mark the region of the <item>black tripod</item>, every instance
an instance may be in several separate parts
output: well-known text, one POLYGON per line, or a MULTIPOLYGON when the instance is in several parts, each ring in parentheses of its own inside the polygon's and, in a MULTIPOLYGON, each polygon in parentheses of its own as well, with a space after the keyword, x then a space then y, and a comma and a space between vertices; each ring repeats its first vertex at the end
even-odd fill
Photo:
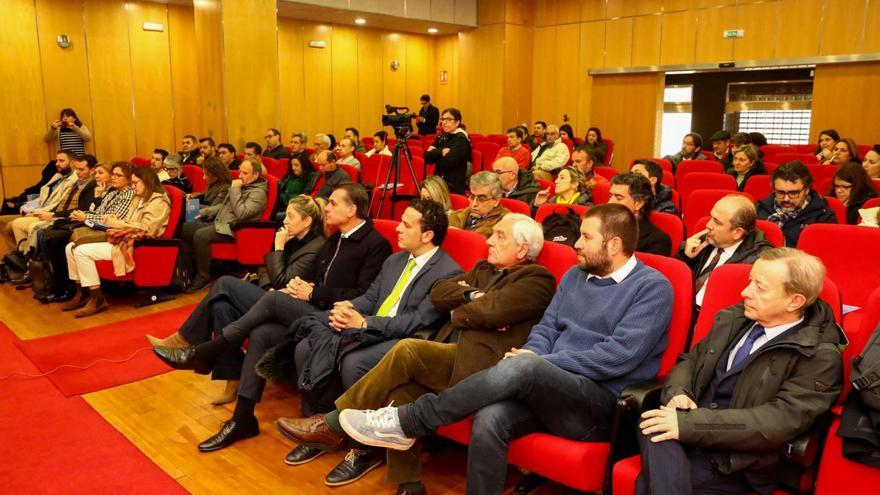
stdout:
POLYGON ((401 170, 400 165, 403 160, 416 188, 416 196, 422 186, 413 168, 411 154, 407 144, 406 133, 407 129, 401 129, 395 128, 396 143, 386 175, 385 182, 374 187, 383 189, 381 194, 376 212, 376 219, 381 215, 383 205, 390 187, 391 215, 392 219, 396 218, 395 213, 396 203, 399 198, 407 198, 412 196, 398 194, 397 189, 401 184, 400 180, 401 170), (390 182, 393 174, 394 182, 390 182))

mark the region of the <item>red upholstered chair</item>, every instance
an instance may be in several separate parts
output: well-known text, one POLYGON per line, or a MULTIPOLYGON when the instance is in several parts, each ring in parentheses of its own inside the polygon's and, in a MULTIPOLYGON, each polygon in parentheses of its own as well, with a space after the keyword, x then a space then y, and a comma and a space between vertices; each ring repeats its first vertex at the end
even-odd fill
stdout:
POLYGON ((815 180, 815 176, 814 178, 813 189, 817 191, 820 195, 829 196, 834 196, 834 191, 831 190, 831 186, 833 185, 833 177, 826 178, 821 180, 815 180))
POLYGON ((592 201, 595 205, 608 203, 610 196, 610 191, 611 185, 610 181, 606 182, 604 181, 597 181, 594 185, 591 191, 592 201))
POLYGON ((680 195, 677 190, 673 189, 671 191, 671 200, 675 206, 678 212, 681 212, 681 200, 680 195))
POLYGON ((555 213, 565 214, 572 210, 577 214, 582 217, 589 208, 589 206, 583 205, 565 205, 545 203, 538 208, 534 219, 539 223, 543 223, 544 220, 555 213))
POLYGON ((487 134, 487 140, 499 146, 499 148, 507 146, 507 138, 506 134, 487 134))
POLYGON ((278 179, 271 175, 261 175, 267 181, 268 193, 267 204, 260 218, 256 221, 237 221, 230 225, 235 234, 234 242, 211 243, 211 259, 236 261, 244 265, 260 266, 264 264, 264 256, 272 249, 277 222, 269 221, 278 195, 278 179))
POLYGON ((173 299, 173 297, 159 295, 158 290, 170 286, 172 282, 177 257, 181 246, 181 241, 175 238, 182 223, 185 200, 184 193, 175 187, 166 185, 164 187, 171 201, 171 209, 167 227, 163 233, 156 238, 136 241, 133 253, 136 268, 123 276, 116 277, 111 260, 100 260, 96 264, 100 278, 109 281, 130 281, 140 288, 152 288, 156 290, 148 298, 135 304, 135 308, 167 301, 173 299))
POLYGON ((136 157, 132 157, 130 161, 133 166, 136 167, 150 166, 151 164, 151 159, 142 157, 134 156, 136 157))
POLYGON ((563 138, 562 141, 567 147, 569 151, 569 153, 571 153, 574 147, 574 145, 573 141, 567 138, 563 138))
POLYGON ((471 162, 473 166, 472 173, 475 173, 484 170, 483 158, 483 154, 478 150, 472 148, 471 157, 471 162))
MULTIPOLYGON (((847 215, 846 208, 840 200, 833 196, 824 196, 824 198, 828 204, 829 208, 834 212, 837 219, 837 223, 843 225, 847 223, 847 215)), ((820 195, 823 194, 822 191, 818 191, 820 195)))
POLYGON ((594 166, 593 170, 595 174, 599 175, 610 181, 614 176, 618 175, 618 171, 612 167, 598 166, 594 166))
MULTIPOLYGON (((581 442, 562 438, 546 433, 532 433, 510 443, 508 458, 510 463, 580 491, 601 491, 610 480, 611 454, 616 432, 610 442, 581 442)), ((692 275, 688 267, 682 262, 672 258, 636 252, 637 258, 645 264, 659 271, 671 282, 674 293, 672 313, 668 336, 668 345, 661 359, 658 379, 665 377, 674 365, 678 355, 684 348, 690 324, 693 293, 692 288, 692 275)), ((438 433, 461 443, 468 443, 472 424, 471 418, 439 428, 438 433)), ((633 406, 632 401, 625 390, 618 400, 617 416, 630 412, 633 406)))
POLYGON ((276 159, 278 160, 267 161, 263 162, 267 173, 279 179, 283 179, 287 174, 289 170, 289 165, 290 159, 288 158, 276 159))
POLYGON ((706 159, 710 161, 716 161, 715 158, 714 154, 712 150, 700 150, 700 154, 706 159))
POLYGON ((400 197, 393 201, 391 189, 386 193, 383 200, 382 193, 384 189, 382 187, 371 190, 370 216, 374 219, 382 219, 391 220, 397 222, 401 221, 404 212, 411 198, 410 196, 400 197), (380 209, 380 201, 381 203, 381 212, 380 209))
POLYGON ((384 219, 374 219, 373 224, 374 228, 389 242, 392 248, 392 252, 397 252, 401 250, 400 246, 398 244, 397 226, 399 225, 399 221, 384 219))
POLYGON ((681 197, 684 206, 686 207, 690 196, 694 191, 707 189, 737 191, 737 183, 733 176, 726 174, 721 174, 709 172, 693 172, 680 177, 677 181, 677 190, 681 197))
POLYGON ((205 191, 207 187, 207 183, 204 177, 204 170, 200 167, 195 165, 187 164, 182 166, 182 172, 187 179, 189 180, 193 187, 193 192, 200 193, 205 191))
POLYGON ((384 183, 386 178, 391 159, 391 156, 375 154, 366 159, 366 163, 362 163, 361 175, 362 183, 366 186, 373 186, 384 183))
POLYGON ((352 183, 358 183, 358 172, 357 168, 351 165, 341 164, 337 164, 338 167, 347 173, 352 183))
POLYGON ((450 197, 451 205, 453 210, 458 210, 469 207, 470 202, 466 196, 454 193, 450 193, 450 197))
MULTIPOLYGON (((714 269, 707 283, 705 296, 690 344, 692 346, 708 334, 714 321, 715 315, 720 310, 742 302, 741 292, 747 286, 751 265, 731 264, 726 264, 714 269)), ((630 494, 634 492, 635 480, 641 470, 640 457, 637 455, 623 460, 616 463, 613 469, 613 495, 630 494)), ((838 322, 840 321, 841 309, 839 293, 834 283, 826 278, 820 298, 830 306, 838 322)))
MULTIPOLYGON (((872 198, 874 199, 870 199, 865 202, 861 209, 867 209, 876 207, 880 206, 880 198, 872 198)), ((859 223, 862 223, 860 217, 859 223)))
POLYGON ((567 245, 551 241, 545 241, 536 262, 547 268, 555 276, 558 285, 562 278, 569 269, 577 263, 577 253, 573 248, 567 245))
POLYGON ((814 155, 810 153, 782 152, 771 154, 773 161, 781 164, 793 161, 798 161, 807 165, 819 163, 818 158, 814 155))
MULTIPOLYGON (((839 169, 839 165, 830 165, 808 164, 807 167, 813 179, 814 184, 817 184, 827 179, 832 179, 839 169)), ((825 194, 828 190, 820 191, 821 194, 825 194)))
POLYGON ((262 164, 266 170, 275 169, 277 168, 277 160, 273 158, 266 156, 261 156, 260 159, 262 164))
POLYGON ((548 194, 548 198, 553 196, 555 193, 555 182, 549 179, 535 178, 536 182, 538 182, 540 186, 540 190, 548 190, 549 188, 548 194))
POLYGON ((670 256, 674 256, 677 252, 684 238, 684 228, 681 220, 676 214, 653 212, 650 215, 650 221, 659 229, 668 235, 671 241, 671 249, 670 256))
POLYGON ((724 169, 722 163, 706 160, 682 160, 679 164, 675 172, 676 178, 676 184, 681 185, 682 177, 688 174, 698 172, 708 172, 722 174, 724 173, 724 169))
MULTIPOLYGON (((768 241, 776 247, 784 247, 784 235, 780 227, 775 223, 764 220, 756 220, 756 228, 760 230, 768 241)), ((694 226, 695 233, 705 229, 709 219, 709 216, 705 216, 696 222, 694 226)))
POLYGON ((480 170, 492 170, 492 165, 500 149, 500 147, 495 143, 487 140, 487 141, 476 142, 472 146, 473 149, 478 151, 481 153, 483 162, 483 168, 480 170))
POLYGON ((603 143, 607 144, 607 149, 605 159, 603 163, 606 165, 611 165, 613 160, 615 144, 613 140, 603 136, 603 143))
POLYGON ((488 255, 488 247, 486 243, 486 237, 477 233, 456 228, 448 228, 447 235, 442 245, 443 249, 460 265, 462 269, 466 272, 473 268, 477 261, 486 259, 488 255))
POLYGON ((527 216, 531 216, 531 208, 529 204, 523 201, 517 199, 505 198, 501 198, 501 204, 512 213, 518 213, 523 214, 527 216))
POLYGON ((412 157, 414 158, 418 157, 423 159, 425 151, 424 150, 420 145, 414 145, 416 144, 409 146, 409 150, 412 157))
POLYGON ((488 141, 487 137, 485 135, 473 133, 474 134, 467 134, 470 139, 472 143, 482 142, 484 141, 488 141))
POLYGON ((760 174, 748 178, 743 191, 750 194, 759 201, 774 193, 773 186, 770 179, 770 175, 760 174))
POLYGON ((361 141, 367 151, 373 149, 374 145, 374 138, 371 136, 365 136, 361 138, 361 141))
POLYGON ((639 158, 633 159, 630 163, 629 170, 634 166, 636 161, 641 160, 645 160, 652 161, 660 165, 663 170, 666 171, 672 172, 673 168, 672 163, 668 160, 660 158, 639 158))
POLYGON ((694 191, 691 195, 688 201, 682 205, 682 217, 685 228, 685 235, 689 237, 700 230, 693 227, 698 220, 710 214, 712 208, 719 199, 730 194, 737 194, 742 195, 748 198, 753 202, 755 201, 754 197, 747 193, 725 190, 705 189, 694 191))
POLYGON ((675 178, 674 174, 670 171, 664 170, 663 173, 663 177, 661 180, 662 183, 668 186, 674 190, 676 189, 675 178))
MULTIPOLYGON (((876 261, 876 254, 880 249, 880 229, 849 225, 815 224, 806 226, 800 235, 797 247, 820 258, 826 266, 827 274, 841 289, 842 299, 845 305, 861 308, 866 308, 872 291, 877 287, 880 280, 880 265, 876 261)), ((864 314, 865 309, 859 309, 845 314, 844 327, 849 333, 859 328, 859 323, 864 314)))
POLYGON ((424 136, 423 136, 422 140, 423 146, 426 149, 434 144, 435 138, 436 138, 436 134, 429 134, 424 136))

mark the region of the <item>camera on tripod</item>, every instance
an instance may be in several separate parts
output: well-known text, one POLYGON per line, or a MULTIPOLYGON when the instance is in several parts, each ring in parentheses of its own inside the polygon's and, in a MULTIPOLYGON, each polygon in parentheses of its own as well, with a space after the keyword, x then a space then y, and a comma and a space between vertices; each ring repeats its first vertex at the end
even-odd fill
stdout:
POLYGON ((418 115, 409 112, 409 107, 400 107, 389 105, 385 105, 386 115, 382 115, 382 125, 392 127, 398 137, 407 135, 412 129, 412 120, 416 118, 418 115))

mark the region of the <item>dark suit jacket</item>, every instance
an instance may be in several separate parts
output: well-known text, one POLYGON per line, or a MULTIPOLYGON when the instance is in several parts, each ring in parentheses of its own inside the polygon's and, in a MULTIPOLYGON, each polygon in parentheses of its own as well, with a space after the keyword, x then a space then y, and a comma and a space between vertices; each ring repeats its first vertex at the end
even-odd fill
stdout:
POLYGON ((271 149, 267 149, 263 151, 262 156, 272 158, 277 160, 286 158, 290 158, 290 155, 286 148, 282 145, 276 147, 271 149))
POLYGON ((373 228, 372 220, 367 219, 365 224, 350 236, 339 241, 342 234, 338 231, 331 235, 320 251, 312 273, 306 279, 316 283, 309 302, 320 309, 329 309, 335 302, 354 299, 365 292, 379 273, 385 260, 391 253, 391 247, 387 240, 373 228), (334 259, 338 244, 340 250, 334 259))
POLYGON ((267 280, 261 280, 261 285, 265 284, 266 288, 280 289, 286 286, 289 281, 298 276, 304 278, 312 272, 315 261, 326 240, 322 235, 311 235, 311 238, 304 238, 305 242, 292 239, 285 245, 285 249, 280 251, 270 251, 264 256, 267 274, 267 280))
MULTIPOLYGON (((88 210, 88 206, 94 201, 94 192, 96 185, 95 180, 89 180, 82 188, 77 199, 77 209, 84 211, 88 210)), ((63 210, 57 210, 53 213, 56 218, 68 218, 73 209, 69 209, 63 210)), ((59 209, 64 206, 69 200, 69 196, 64 198, 58 206, 59 209)), ((70 194, 74 194, 72 188, 70 194)))
POLYGON ((439 121, 440 113, 438 108, 430 104, 427 108, 420 109, 418 115, 425 118, 425 121, 417 123, 418 130, 418 134, 423 136, 430 134, 435 134, 439 121))
MULTIPOLYGON (((773 248, 773 244, 766 240, 762 231, 757 229, 743 237, 742 243, 737 248, 733 255, 724 264, 753 264, 762 251, 773 248)), ((693 278, 696 279, 703 266, 705 265, 714 251, 714 247, 710 245, 705 248, 693 258, 688 257, 685 253, 686 240, 681 245, 676 257, 688 265, 693 274, 693 278)))
POLYGON ((640 252, 644 252, 664 256, 669 256, 672 248, 671 240, 667 234, 650 222, 646 216, 639 217, 639 237, 636 250, 640 252))
POLYGON ((532 327, 539 321, 555 293, 556 282, 552 274, 544 266, 529 262, 499 272, 486 259, 477 263, 472 270, 457 277, 437 282, 431 292, 431 301, 438 311, 452 312, 452 318, 433 339, 441 342, 455 339, 454 333, 458 333, 458 343, 450 386, 478 371, 496 364, 511 347, 521 347, 526 341, 532 327), (475 289, 482 290, 486 294, 472 301, 468 300, 468 293, 475 289), (458 281, 464 281, 468 286, 461 286, 458 281))
POLYGON ((457 276, 463 272, 461 268, 441 247, 418 272, 402 294, 395 317, 382 317, 374 316, 384 301, 389 296, 408 263, 410 253, 406 251, 395 253, 386 259, 379 274, 364 294, 351 301, 355 309, 366 318, 368 328, 379 330, 388 339, 397 339, 409 336, 416 330, 428 328, 436 324, 443 316, 433 305, 428 296, 436 281, 457 276))

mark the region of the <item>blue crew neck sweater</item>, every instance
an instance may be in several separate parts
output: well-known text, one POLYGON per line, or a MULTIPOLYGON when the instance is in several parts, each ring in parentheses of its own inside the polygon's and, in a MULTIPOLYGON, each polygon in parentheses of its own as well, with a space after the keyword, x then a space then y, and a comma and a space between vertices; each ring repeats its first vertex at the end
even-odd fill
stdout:
POLYGON ((591 379, 617 395, 627 386, 654 377, 659 369, 660 359, 668 343, 667 334, 672 311, 673 291, 671 284, 662 274, 639 261, 636 266, 624 280, 611 286, 600 286, 587 280, 586 274, 576 266, 565 274, 550 304, 539 323, 533 327, 524 348, 531 350, 562 369, 591 379))

